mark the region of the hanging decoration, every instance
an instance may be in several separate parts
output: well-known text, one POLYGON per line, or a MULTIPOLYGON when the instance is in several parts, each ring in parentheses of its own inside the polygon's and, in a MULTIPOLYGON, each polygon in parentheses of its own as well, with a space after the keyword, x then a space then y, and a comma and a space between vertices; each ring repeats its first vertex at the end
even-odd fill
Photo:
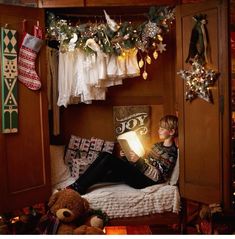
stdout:
POLYGON ((210 86, 213 86, 219 75, 220 74, 210 69, 206 69, 198 62, 200 61, 194 60, 192 64, 192 70, 189 71, 185 70, 181 70, 181 71, 177 73, 185 80, 186 84, 186 92, 185 97, 186 95, 186 100, 190 101, 190 102, 197 97, 201 98, 206 101, 209 102, 213 103, 212 92, 211 94, 210 86))
POLYGON ((22 44, 20 47, 19 53, 18 68, 18 74, 19 72, 18 80, 23 84, 29 89, 34 90, 39 90, 41 87, 41 83, 40 78, 37 73, 35 64, 38 53, 39 52, 43 42, 43 40, 36 37, 25 32, 23 37, 22 44))
POLYGON ((2 133, 14 133, 18 132, 18 113, 17 90, 17 38, 16 36, 18 31, 5 28, 1 27, 1 56, 2 70, 1 74, 2 102, 2 133))
POLYGON ((214 85, 215 82, 219 76, 219 73, 211 69, 207 69, 206 65, 208 62, 208 44, 209 46, 208 37, 208 33, 207 29, 205 25, 207 22, 206 15, 200 14, 192 18, 196 21, 196 23, 192 30, 189 48, 189 53, 185 63, 189 63, 191 66, 191 70, 181 70, 176 74, 180 75, 183 80, 185 80, 186 85, 186 89, 185 96, 186 100, 190 102, 194 99, 198 97, 208 102, 213 103, 213 99, 210 87, 214 85))
POLYGON ((132 49, 135 49, 142 53, 140 55, 139 66, 140 68, 144 67, 144 71, 142 75, 144 79, 147 79, 146 64, 151 64, 151 58, 156 59, 158 58, 158 52, 161 53, 166 50, 166 44, 163 44, 163 35, 169 31, 169 26, 175 18, 175 9, 168 7, 151 7, 147 16, 147 20, 142 23, 134 25, 132 22, 128 22, 118 23, 108 15, 104 9, 104 14, 106 22, 94 23, 89 22, 84 24, 79 24, 57 17, 52 13, 48 13, 47 18, 48 22, 47 31, 47 40, 56 40, 60 42, 60 52, 65 52, 72 51, 76 48, 83 50, 87 53, 94 53, 93 49, 91 49, 87 43, 87 40, 92 39, 96 42, 103 53, 109 55, 116 54, 114 55, 125 57, 125 52, 132 49), (150 52, 153 52, 151 57, 150 52))
POLYGON ((203 65, 208 62, 208 55, 207 57, 209 47, 208 46, 209 39, 208 35, 208 31, 206 27, 207 20, 205 14, 200 14, 198 15, 193 17, 193 20, 196 22, 192 30, 189 48, 189 51, 188 56, 186 60, 186 63, 190 63, 196 56, 198 61, 198 62, 203 65))
POLYGON ((40 26, 39 25, 39 21, 37 21, 37 25, 34 26, 34 35, 30 35, 30 34, 26 32, 26 20, 24 20, 23 23, 23 37, 21 45, 20 45, 18 61, 18 80, 23 84, 29 89, 34 90, 39 90, 41 87, 41 83, 40 78, 37 73, 35 64, 37 56, 43 43, 42 36, 42 30, 40 26))

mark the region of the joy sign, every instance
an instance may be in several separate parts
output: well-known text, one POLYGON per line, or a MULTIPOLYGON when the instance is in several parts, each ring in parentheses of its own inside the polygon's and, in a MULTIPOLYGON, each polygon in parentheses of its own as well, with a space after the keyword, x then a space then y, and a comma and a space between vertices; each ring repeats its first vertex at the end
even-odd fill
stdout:
POLYGON ((116 136, 128 131, 135 131, 141 138, 145 138, 150 136, 150 131, 149 133, 150 125, 150 106, 140 106, 136 105, 138 106, 115 106, 113 109, 115 132, 116 136))

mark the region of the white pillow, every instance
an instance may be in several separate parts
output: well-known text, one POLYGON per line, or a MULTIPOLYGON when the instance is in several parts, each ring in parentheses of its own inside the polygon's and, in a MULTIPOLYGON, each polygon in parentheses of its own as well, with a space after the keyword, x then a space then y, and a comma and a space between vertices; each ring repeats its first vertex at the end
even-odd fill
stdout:
POLYGON ((175 167, 174 167, 173 171, 169 180, 169 184, 172 185, 177 185, 179 177, 179 148, 177 154, 178 154, 175 167))
POLYGON ((50 149, 51 167, 51 181, 52 187, 53 189, 57 189, 64 188, 75 182, 75 178, 72 177, 68 166, 64 163, 64 156, 65 146, 63 145, 50 145, 50 149))

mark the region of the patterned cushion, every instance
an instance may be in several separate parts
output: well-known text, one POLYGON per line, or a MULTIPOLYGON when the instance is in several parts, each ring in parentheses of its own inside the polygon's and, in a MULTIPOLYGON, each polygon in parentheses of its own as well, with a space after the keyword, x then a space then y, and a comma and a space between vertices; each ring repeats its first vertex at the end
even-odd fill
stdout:
POLYGON ((80 136, 71 135, 71 136, 65 156, 65 162, 71 169, 72 170, 73 159, 78 158, 85 158, 87 157, 90 145, 90 141, 89 139, 78 137, 80 136))
POLYGON ((103 151, 107 152, 112 153, 114 148, 114 142, 110 141, 105 141, 105 140, 93 137, 90 139, 82 138, 78 136, 72 135, 71 136, 65 156, 65 163, 70 166, 71 175, 75 178, 77 178, 85 172, 87 168, 91 165, 91 163, 95 161, 99 153, 103 151))
POLYGON ((93 150, 98 151, 102 151, 103 146, 104 142, 104 140, 92 137, 91 140, 90 149, 93 150))
POLYGON ((89 160, 86 158, 76 158, 72 160, 72 163, 71 176, 77 179, 80 175, 82 175, 91 164, 89 160))
POLYGON ((81 137, 76 137, 78 136, 71 135, 71 137, 69 143, 68 148, 74 150, 78 150, 82 139, 81 137))

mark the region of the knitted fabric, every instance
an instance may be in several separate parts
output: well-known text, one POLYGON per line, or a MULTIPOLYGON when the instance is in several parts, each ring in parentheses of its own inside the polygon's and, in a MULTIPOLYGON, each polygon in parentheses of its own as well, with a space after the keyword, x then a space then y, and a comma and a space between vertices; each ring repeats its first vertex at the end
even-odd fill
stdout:
POLYGON ((41 88, 41 83, 39 77, 36 72, 35 68, 35 64, 36 58, 42 44, 42 40, 27 33, 24 37, 22 45, 20 48, 19 54, 18 65, 18 77, 19 81, 25 85, 27 87, 32 90, 37 90, 41 88))

